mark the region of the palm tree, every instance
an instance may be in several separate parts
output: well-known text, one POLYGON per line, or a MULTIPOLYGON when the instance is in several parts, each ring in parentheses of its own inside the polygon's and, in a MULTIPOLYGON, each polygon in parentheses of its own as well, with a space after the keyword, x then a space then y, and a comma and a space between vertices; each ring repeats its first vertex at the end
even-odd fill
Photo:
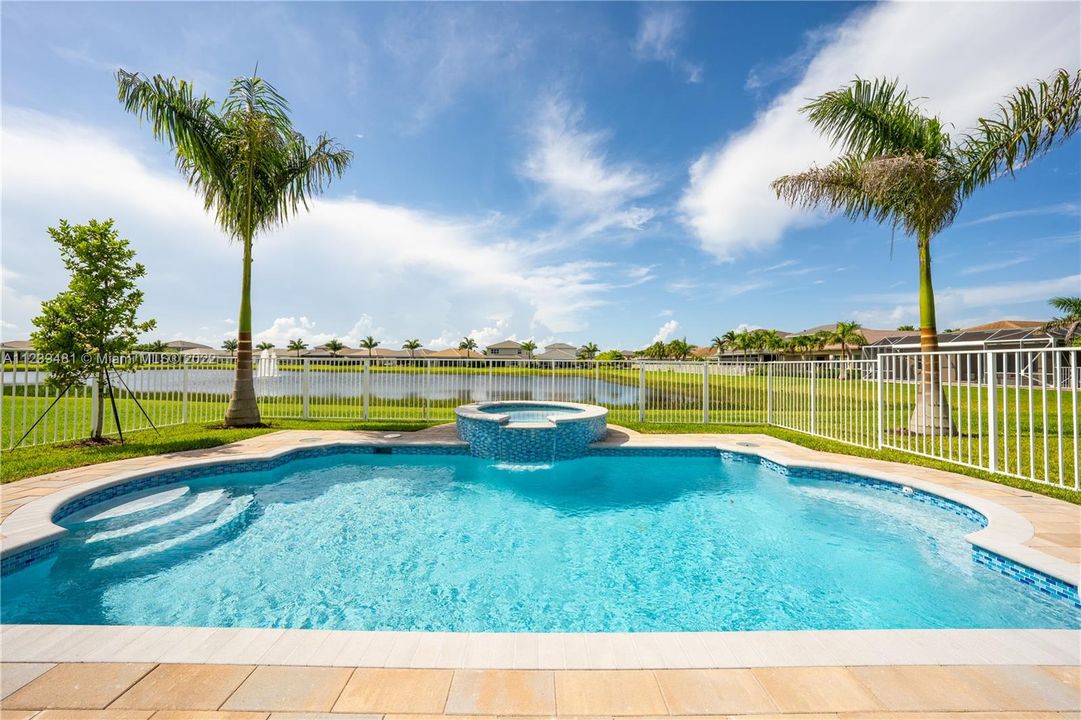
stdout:
POLYGON ((339 352, 345 347, 344 344, 335 338, 325 343, 324 347, 331 352, 332 356, 337 357, 339 352))
POLYGON ((1049 304, 1062 314, 1044 324, 1041 329, 1044 333, 1054 329, 1065 329, 1064 344, 1069 346, 1081 325, 1081 297, 1071 296, 1063 296, 1050 299, 1049 304))
MULTIPOLYGON (((932 238, 951 224, 965 200, 981 187, 1024 166, 1074 134, 1081 124, 1081 70, 1073 74, 1059 69, 1050 80, 1019 88, 999 106, 993 117, 980 119, 976 129, 954 142, 938 117, 928 117, 895 81, 857 79, 849 85, 820 96, 803 108, 815 128, 841 146, 842 155, 826 166, 779 178, 771 184, 778 197, 795 206, 826 208, 854 220, 873 219, 915 236, 919 260, 919 282, 921 353, 932 353, 938 349, 930 247, 932 238)), ((934 362, 923 361, 921 389, 908 429, 918 433, 954 434, 948 406, 933 369, 934 362)))
POLYGON ((273 343, 264 341, 259 343, 255 348, 261 351, 268 350, 273 350, 275 346, 273 343))
POLYGON ((716 336, 711 339, 709 348, 715 350, 718 356, 726 349, 727 342, 723 336, 716 336))
POLYGON ((402 349, 405 349, 409 351, 411 359, 415 357, 415 351, 423 346, 418 339, 409 339, 402 345, 402 349))
POLYGON ((527 358, 532 359, 534 351, 537 349, 537 345, 534 341, 530 340, 525 340, 521 345, 522 349, 527 353, 527 358))
POLYGON ((829 332, 829 339, 831 344, 840 344, 842 352, 842 359, 850 359, 848 353, 848 349, 850 345, 860 347, 866 344, 866 339, 862 332, 862 326, 856 322, 838 321, 833 331, 829 332))
POLYGON ((229 338, 223 341, 222 345, 222 349, 226 350, 230 355, 230 356, 234 355, 237 351, 239 343, 236 339, 229 338))
POLYGON ((897 331, 906 331, 908 332, 915 331, 916 327, 910 324, 905 324, 897 327, 897 331))
POLYGON ((169 144, 175 153, 177 165, 225 234, 242 245, 243 256, 240 310, 238 317, 238 351, 233 389, 224 424, 233 428, 261 424, 252 375, 251 267, 254 237, 283 224, 336 176, 342 176, 353 155, 324 134, 311 144, 293 127, 287 102, 270 84, 256 75, 235 78, 220 109, 207 96, 196 97, 191 83, 158 75, 151 78, 121 69, 117 72, 118 98, 127 111, 151 123, 153 137, 169 144))
POLYGON ((694 346, 690 345, 685 338, 671 340, 666 347, 666 355, 676 360, 684 360, 687 358, 694 346))
POLYGON ((287 349, 290 351, 295 351, 298 359, 302 351, 308 347, 305 341, 299 338, 288 342, 287 349))
POLYGON ((475 351, 478 347, 476 342, 473 338, 469 337, 465 337, 459 344, 458 349, 468 351, 475 351))
POLYGON ((599 351, 599 347, 593 342, 589 342, 580 347, 579 354, 581 358, 592 360, 599 351))
POLYGON ((372 350, 380 345, 380 342, 370 335, 360 341, 359 346, 368 350, 368 357, 372 358, 372 350))

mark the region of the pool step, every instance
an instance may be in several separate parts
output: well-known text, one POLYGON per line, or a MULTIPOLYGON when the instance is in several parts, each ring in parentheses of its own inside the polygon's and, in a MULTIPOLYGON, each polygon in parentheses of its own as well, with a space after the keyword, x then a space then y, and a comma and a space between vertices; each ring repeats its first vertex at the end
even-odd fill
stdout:
POLYGON ((161 514, 155 517, 137 523, 95 533, 84 541, 88 544, 130 536, 144 531, 178 522, 212 506, 225 496, 225 490, 217 489, 196 494, 187 505, 168 514, 161 514))
POLYGON ((111 555, 97 558, 91 563, 91 569, 97 569, 131 561, 147 558, 181 546, 190 544, 202 539, 208 539, 214 534, 227 528, 244 517, 247 511, 253 504, 253 496, 247 495, 232 499, 222 511, 209 522, 196 526, 178 535, 111 555))
POLYGON ((157 488, 99 503, 70 515, 63 521, 65 525, 88 524, 110 520, 114 521, 127 520, 138 521, 153 513, 182 500, 189 494, 190 489, 187 485, 165 489, 157 488))

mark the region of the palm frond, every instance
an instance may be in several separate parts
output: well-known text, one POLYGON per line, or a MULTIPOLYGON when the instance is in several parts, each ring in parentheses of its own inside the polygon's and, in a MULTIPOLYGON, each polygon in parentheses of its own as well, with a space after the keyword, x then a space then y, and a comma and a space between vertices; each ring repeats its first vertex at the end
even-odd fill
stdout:
POLYGON ((1035 85, 1018 87, 1013 95, 1000 104, 995 117, 979 119, 977 130, 965 136, 957 149, 958 158, 964 162, 966 173, 960 190, 966 197, 979 187, 1005 174, 1010 174, 1071 136, 1081 127, 1081 69, 1072 74, 1060 69, 1049 81, 1039 81, 1035 85))
POLYGON ((279 214, 282 221, 302 206, 307 210, 309 197, 320 193, 331 180, 342 175, 352 160, 353 154, 325 134, 318 137, 314 145, 310 147, 301 135, 295 135, 286 161, 281 170, 279 182, 285 190, 281 195, 279 205, 279 214))
POLYGON ((807 104, 802 110, 807 113, 812 124, 835 145, 840 145, 844 153, 866 158, 884 155, 919 153, 927 157, 938 157, 948 150, 950 141, 937 118, 927 118, 909 98, 906 90, 899 89, 895 80, 878 79, 870 81, 857 78, 847 86, 826 93, 807 104))
POLYGON ((126 110, 143 120, 149 121, 155 138, 169 143, 175 151, 178 166, 194 186, 228 186, 229 176, 221 146, 224 130, 221 121, 214 111, 214 102, 206 97, 195 97, 191 84, 186 81, 156 75, 151 78, 119 69, 116 76, 118 83, 118 98, 126 110))

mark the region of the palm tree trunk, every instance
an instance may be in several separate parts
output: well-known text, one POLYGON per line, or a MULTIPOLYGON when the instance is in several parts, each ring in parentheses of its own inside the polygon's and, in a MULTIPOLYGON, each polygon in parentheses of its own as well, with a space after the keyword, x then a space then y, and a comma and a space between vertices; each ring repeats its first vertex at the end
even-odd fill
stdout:
POLYGON ((224 424, 228 427, 247 427, 260 425, 260 415, 254 389, 252 359, 251 277, 252 249, 251 238, 247 237, 244 243, 243 272, 241 305, 238 320, 238 348, 235 367, 234 386, 224 424))
POLYGON ((941 390, 941 379, 936 371, 937 359, 934 355, 938 350, 936 313, 932 278, 929 234, 921 230, 918 239, 919 266, 920 340, 920 384, 914 410, 909 420, 909 431, 915 434, 956 435, 952 422, 948 401, 941 390))

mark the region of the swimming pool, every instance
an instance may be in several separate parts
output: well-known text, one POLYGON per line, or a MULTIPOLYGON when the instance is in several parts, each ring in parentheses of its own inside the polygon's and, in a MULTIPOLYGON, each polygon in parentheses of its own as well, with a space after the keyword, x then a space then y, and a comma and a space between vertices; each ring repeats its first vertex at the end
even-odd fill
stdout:
POLYGON ((1079 611, 976 562, 965 535, 981 527, 976 513, 920 493, 906 494, 895 486, 816 471, 785 473, 757 458, 713 451, 648 453, 611 451, 553 464, 505 465, 455 453, 375 454, 371 448, 337 448, 254 470, 206 474, 85 509, 59 520, 71 530, 54 556, 2 578, 2 622, 447 631, 676 631, 901 628, 1076 628, 1079 611))

